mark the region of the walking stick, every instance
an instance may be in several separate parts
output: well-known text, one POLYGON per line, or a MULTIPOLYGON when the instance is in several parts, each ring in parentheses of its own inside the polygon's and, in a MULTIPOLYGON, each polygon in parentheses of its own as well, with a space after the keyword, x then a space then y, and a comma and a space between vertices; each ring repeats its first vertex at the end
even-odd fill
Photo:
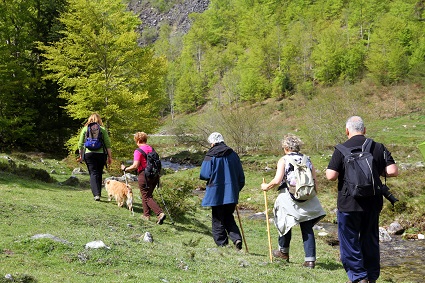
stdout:
MULTIPOLYGON (((266 191, 263 191, 264 195, 265 206, 266 216, 267 229, 268 237, 269 252, 270 262, 272 262, 272 248, 271 243, 270 230, 268 214, 267 197, 266 191)), ((263 177, 263 183, 265 183, 265 179, 263 177)))
POLYGON ((174 221, 170 214, 168 209, 166 205, 163 197, 160 191, 161 190, 160 187, 161 187, 160 184, 160 180, 158 180, 157 188, 157 192, 158 192, 162 200, 164 206, 167 212, 167 213, 170 218, 172 226, 173 224, 174 226, 174 221))
POLYGON ((236 210, 239 222, 239 223, 241 230, 243 240, 245 247, 247 253, 249 253, 247 243, 246 245, 246 240, 245 238, 243 229, 240 216, 239 214, 238 205, 236 205, 236 210))
MULTIPOLYGON (((131 192, 132 193, 131 189, 129 189, 129 187, 126 174, 125 170, 123 170, 123 173, 126 185, 127 190, 131 192)), ((132 216, 134 216, 133 201, 133 199, 131 199, 131 212, 132 216)), ((120 163, 123 164, 123 163, 124 162, 120 163)))

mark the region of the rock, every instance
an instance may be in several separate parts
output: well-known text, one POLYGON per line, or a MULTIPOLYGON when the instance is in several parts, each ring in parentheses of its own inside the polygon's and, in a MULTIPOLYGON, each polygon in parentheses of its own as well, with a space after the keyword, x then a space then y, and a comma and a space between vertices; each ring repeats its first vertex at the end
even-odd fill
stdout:
POLYGON ((37 234, 33 236, 30 238, 34 240, 39 239, 45 238, 52 239, 53 241, 60 242, 66 244, 72 244, 72 243, 66 240, 62 239, 50 234, 37 234))
POLYGON ((139 16, 142 21, 141 25, 138 29, 141 34, 145 31, 150 30, 153 32, 151 37, 142 39, 141 45, 147 45, 156 41, 159 33, 159 27, 163 24, 167 24, 172 27, 177 28, 174 33, 182 34, 186 34, 190 29, 192 22, 189 16, 192 13, 202 13, 207 9, 210 1, 208 0, 199 0, 183 1, 175 4, 165 11, 161 11, 153 7, 149 1, 145 2, 132 0, 129 4, 129 9, 139 16))
POLYGON ((79 167, 74 169, 73 168, 72 175, 72 176, 77 175, 83 175, 88 174, 83 168, 79 167))
POLYGON ((404 230, 405 230, 398 222, 394 222, 392 223, 391 223, 387 230, 390 235, 399 235, 403 234, 404 230))
POLYGON ((392 239, 386 229, 382 227, 379 227, 379 241, 382 242, 388 242, 392 240, 392 239))
POLYGON ((85 247, 87 249, 96 249, 103 248, 110 249, 110 247, 106 246, 103 241, 99 240, 95 240, 97 241, 93 241, 86 244, 85 247))
POLYGON ((405 233, 401 236, 405 239, 412 240, 423 240, 425 239, 425 235, 421 234, 407 234, 405 233))
POLYGON ((151 233, 149 232, 145 232, 143 239, 145 242, 149 242, 151 243, 153 242, 153 238, 151 233))
POLYGON ((77 177, 73 176, 72 176, 65 181, 61 183, 59 183, 60 185, 71 186, 77 186, 79 183, 79 179, 77 177))

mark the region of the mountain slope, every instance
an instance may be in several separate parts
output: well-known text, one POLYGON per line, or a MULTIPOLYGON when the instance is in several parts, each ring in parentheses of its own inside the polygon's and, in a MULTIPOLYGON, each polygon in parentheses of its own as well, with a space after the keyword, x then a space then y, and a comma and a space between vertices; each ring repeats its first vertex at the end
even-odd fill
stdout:
POLYGON ((139 44, 143 45, 147 45, 154 42, 158 37, 159 29, 161 24, 167 24, 171 26, 176 33, 186 34, 190 28, 191 24, 191 21, 189 17, 190 13, 201 13, 207 9, 209 4, 209 0, 172 1, 169 3, 163 3, 151 1, 145 1, 131 0, 129 3, 129 9, 139 16, 142 21, 142 25, 138 28, 140 33, 148 33, 148 36, 144 36, 139 44))

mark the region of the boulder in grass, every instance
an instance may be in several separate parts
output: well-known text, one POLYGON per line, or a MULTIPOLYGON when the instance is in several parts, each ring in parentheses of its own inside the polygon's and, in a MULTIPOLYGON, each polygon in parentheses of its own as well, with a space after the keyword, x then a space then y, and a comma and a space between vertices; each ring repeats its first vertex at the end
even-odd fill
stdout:
POLYGON ((95 240, 97 241, 93 241, 86 244, 85 247, 87 249, 99 249, 101 248, 110 249, 110 247, 106 246, 104 242, 100 240, 95 240))

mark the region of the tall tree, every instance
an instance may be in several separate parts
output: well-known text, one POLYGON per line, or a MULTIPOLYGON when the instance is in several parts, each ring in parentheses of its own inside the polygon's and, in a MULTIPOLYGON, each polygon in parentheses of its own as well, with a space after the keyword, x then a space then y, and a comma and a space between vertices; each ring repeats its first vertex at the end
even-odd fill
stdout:
MULTIPOLYGON (((51 73, 44 78, 56 81, 60 87, 60 96, 68 101, 66 109, 71 116, 76 119, 85 119, 93 112, 98 112, 102 117, 113 139, 114 151, 123 152, 132 140, 128 138, 129 134, 139 130, 150 132, 158 126, 160 111, 164 101, 163 83, 164 59, 156 58, 152 50, 148 48, 142 48, 137 45, 137 40, 140 35, 136 33, 136 28, 140 23, 137 17, 126 9, 121 0, 71 0, 67 11, 61 15, 60 20, 65 27, 62 39, 49 45, 39 45, 45 52, 45 69, 51 73)), ((71 150, 76 147, 76 136, 67 142, 71 150)))
POLYGON ((60 11, 63 10, 65 1, 55 0, 27 0, 25 1, 0 1, 0 8, 0 137, 0 148, 18 148, 30 150, 36 149, 50 151, 53 147, 55 152, 60 152, 62 147, 57 145, 63 144, 62 140, 67 134, 67 129, 70 125, 66 115, 62 113, 61 107, 64 102, 57 97, 56 85, 45 83, 40 79, 43 74, 39 64, 40 52, 36 47, 36 41, 57 40, 59 26, 56 20, 60 11))

